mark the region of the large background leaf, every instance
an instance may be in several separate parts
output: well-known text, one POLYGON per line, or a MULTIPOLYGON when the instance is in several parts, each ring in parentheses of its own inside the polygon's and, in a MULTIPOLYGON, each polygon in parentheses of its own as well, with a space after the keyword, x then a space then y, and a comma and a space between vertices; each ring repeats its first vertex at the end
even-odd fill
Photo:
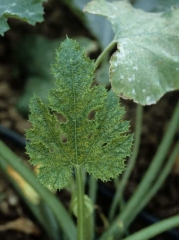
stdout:
POLYGON ((9 28, 7 21, 8 18, 16 18, 27 22, 30 24, 34 25, 38 22, 44 21, 43 20, 43 11, 42 2, 46 0, 15 0, 17 1, 11 0, 0 0, 0 35, 3 35, 5 31, 7 31, 9 28))
POLYGON ((118 49, 113 55, 111 59, 110 75, 110 79, 114 91, 119 95, 133 100, 144 105, 148 105, 156 102, 165 93, 179 88, 179 17, 179 9, 174 9, 165 13, 149 13, 133 8, 130 4, 125 1, 112 3, 101 0, 99 1, 91 1, 85 8, 86 11, 104 16, 108 18, 112 24, 115 34, 115 39, 118 44, 118 49))
POLYGON ((114 34, 111 28, 111 23, 104 18, 94 15, 92 15, 86 12, 82 12, 85 5, 90 0, 63 0, 63 2, 67 4, 75 14, 79 16, 83 22, 90 31, 97 39, 98 40, 101 47, 101 48, 105 48, 110 42, 113 39, 114 35, 114 34))
POLYGON ((134 0, 133 3, 133 5, 134 7, 142 9, 146 11, 159 12, 166 11, 171 9, 171 6, 179 6, 179 0, 149 0, 151 1, 147 0, 134 0))

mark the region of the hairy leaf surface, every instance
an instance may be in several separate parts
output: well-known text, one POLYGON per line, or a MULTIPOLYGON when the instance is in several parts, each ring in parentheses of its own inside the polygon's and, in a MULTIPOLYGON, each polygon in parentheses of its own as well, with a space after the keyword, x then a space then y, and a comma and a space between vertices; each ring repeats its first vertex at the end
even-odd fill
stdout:
POLYGON ((46 0, 15 0, 17 1, 11 0, 0 0, 0 35, 4 35, 4 32, 8 30, 9 28, 7 21, 8 18, 16 18, 27 22, 30 24, 34 25, 38 22, 44 21, 43 20, 43 11, 42 2, 46 0))
POLYGON ((33 127, 27 131, 27 138, 31 141, 27 143, 27 151, 30 156, 32 164, 39 164, 39 179, 45 184, 54 189, 62 188, 68 184, 72 171, 73 166, 78 165, 83 165, 86 170, 96 178, 106 181, 116 176, 124 170, 125 166, 124 162, 126 157, 130 155, 130 151, 132 142, 132 136, 127 134, 129 126, 128 122, 122 120, 124 113, 124 109, 119 106, 118 98, 112 91, 108 93, 103 86, 96 86, 92 87, 95 65, 93 61, 88 58, 76 42, 67 38, 61 45, 57 52, 56 63, 52 67, 52 72, 56 80, 56 87, 49 92, 49 104, 45 105, 37 96, 33 97, 30 103, 30 121, 33 127))
POLYGON ((115 2, 111 3, 104 0, 94 0, 87 5, 85 9, 87 11, 107 17, 112 24, 115 34, 115 40, 118 44, 118 49, 113 55, 110 62, 110 79, 113 89, 117 94, 133 100, 141 104, 146 105, 156 103, 165 93, 179 88, 179 9, 175 8, 165 13, 148 13, 134 8, 126 1, 115 2))

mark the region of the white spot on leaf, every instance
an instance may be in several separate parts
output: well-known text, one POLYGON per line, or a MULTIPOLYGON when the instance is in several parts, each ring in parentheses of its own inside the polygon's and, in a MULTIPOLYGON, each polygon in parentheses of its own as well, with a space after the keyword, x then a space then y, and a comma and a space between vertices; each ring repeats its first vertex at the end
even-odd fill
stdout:
POLYGON ((135 81, 135 75, 133 73, 132 77, 129 77, 128 80, 130 82, 135 81))
POLYGON ((134 66, 133 69, 137 71, 138 70, 138 66, 134 66))
POLYGON ((135 94, 136 94, 135 89, 132 89, 132 93, 135 94))
POLYGON ((146 101, 149 105, 151 101, 151 97, 149 96, 146 97, 146 101))

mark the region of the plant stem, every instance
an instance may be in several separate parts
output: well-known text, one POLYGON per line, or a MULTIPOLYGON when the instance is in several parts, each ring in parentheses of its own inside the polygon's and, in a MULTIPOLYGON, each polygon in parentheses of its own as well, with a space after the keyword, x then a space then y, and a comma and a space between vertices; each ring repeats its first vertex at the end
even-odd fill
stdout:
POLYGON ((140 143, 141 133, 142 125, 143 107, 143 106, 138 104, 136 109, 136 113, 135 130, 135 141, 132 153, 132 155, 128 163, 127 168, 124 174, 123 175, 121 180, 116 191, 116 193, 114 197, 110 211, 109 218, 111 220, 113 219, 115 211, 119 202, 120 202, 123 197, 123 193, 126 186, 128 180, 136 162, 137 157, 139 149, 140 143))
POLYGON ((168 175, 170 172, 173 165, 176 160, 177 157, 179 153, 179 142, 178 142, 175 147, 166 163, 165 168, 164 166, 163 170, 158 177, 155 183, 149 191, 144 197, 135 209, 134 214, 130 217, 128 219, 129 224, 133 221, 136 216, 146 205, 156 193, 160 188, 168 175))
POLYGON ((106 54, 107 54, 115 47, 116 43, 116 41, 114 40, 110 42, 110 43, 102 52, 98 57, 95 63, 96 67, 97 68, 100 64, 104 58, 106 54))
MULTIPOLYGON (((56 218, 59 224, 59 225, 68 237, 68 239, 73 240, 75 239, 76 235, 76 229, 74 224, 70 216, 66 210, 63 206, 53 194, 47 189, 42 186, 37 180, 35 176, 23 163, 1 140, 0 142, 0 156, 2 156, 2 158, 6 160, 7 165, 9 164, 16 171, 29 183, 40 196, 43 201, 49 206, 56 218)), ((0 165, 1 167, 1 163, 0 161, 0 165)))
POLYGON ((77 165, 75 166, 76 180, 76 187, 77 205, 77 239, 80 240, 84 240, 85 238, 85 219, 84 202, 84 188, 83 184, 82 171, 81 166, 77 165))
POLYGON ((154 180, 157 176, 158 173, 161 168, 169 149, 172 143, 174 135, 175 134, 178 127, 179 119, 179 101, 178 103, 171 119, 166 132, 158 148, 158 150, 152 161, 152 162, 145 175, 143 179, 132 198, 131 199, 128 203, 125 210, 121 215, 122 219, 123 220, 125 225, 129 225, 127 223, 129 218, 133 213, 135 209, 145 196, 149 190, 154 180))
POLYGON ((96 201, 96 197, 97 185, 97 181, 94 177, 90 175, 89 186, 89 197, 92 201, 94 205, 96 201))
POLYGON ((158 223, 153 224, 153 225, 143 229, 133 234, 128 237, 123 239, 124 240, 145 240, 150 239, 155 236, 163 232, 178 226, 179 224, 179 217, 178 215, 176 216, 168 218, 170 219, 163 220, 158 223))
POLYGON ((149 190, 154 180, 157 176, 158 173, 161 168, 165 158, 172 143, 173 138, 177 129, 178 129, 179 117, 179 101, 178 103, 173 114, 172 118, 169 123, 167 130, 164 136, 156 154, 154 157, 152 162, 141 182, 132 197, 127 204, 125 209, 124 210, 116 219, 111 225, 109 229, 101 236, 100 240, 108 239, 107 238, 107 236, 114 235, 114 234, 118 236, 118 239, 129 225, 129 223, 128 219, 134 215, 135 211, 135 209, 145 196, 149 190))
MULTIPOLYGON (((92 200, 93 204, 94 206, 96 202, 97 184, 97 180, 92 176, 90 176, 89 185, 89 198, 92 200)), ((91 228, 91 232, 92 236, 91 239, 94 239, 95 237, 95 228, 94 230, 95 222, 95 215, 94 210, 91 216, 90 215, 91 221, 91 225, 90 223, 91 228)))
POLYGON ((94 235, 95 237, 94 230, 95 232, 94 225, 94 211, 93 213, 86 217, 85 218, 85 240, 91 240, 95 239, 94 235))

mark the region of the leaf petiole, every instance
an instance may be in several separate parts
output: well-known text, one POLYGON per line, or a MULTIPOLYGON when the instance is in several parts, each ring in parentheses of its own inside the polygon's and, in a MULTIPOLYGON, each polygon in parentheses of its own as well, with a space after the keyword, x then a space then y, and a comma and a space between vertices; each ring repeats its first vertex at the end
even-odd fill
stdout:
POLYGON ((111 41, 108 45, 101 53, 98 57, 95 63, 96 67, 97 68, 100 64, 104 58, 106 54, 108 54, 115 46, 117 42, 115 41, 117 40, 112 40, 114 41, 111 41))
POLYGON ((76 187, 77 205, 77 239, 80 240, 84 240, 85 238, 85 221, 84 204, 84 189, 82 175, 82 167, 78 165, 75 166, 76 182, 76 187))

